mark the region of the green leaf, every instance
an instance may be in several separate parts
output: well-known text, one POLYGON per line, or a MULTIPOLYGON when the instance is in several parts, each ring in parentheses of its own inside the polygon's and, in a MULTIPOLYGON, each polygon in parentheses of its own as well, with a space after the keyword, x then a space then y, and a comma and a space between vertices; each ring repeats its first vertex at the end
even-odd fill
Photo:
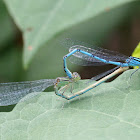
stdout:
MULTIPOLYGON (((73 100, 69 101, 60 98, 53 93, 55 92, 45 93, 45 92, 25 102, 20 102, 14 109, 14 110, 8 113, 0 113, 1 139, 12 140, 10 139, 31 140, 39 140, 37 139, 46 140, 54 139, 61 140, 70 140, 68 139, 77 140, 82 140, 101 139, 106 140, 110 139, 119 140, 130 139, 139 140, 140 134, 140 119, 139 115, 140 109, 140 85, 139 87, 140 79, 140 73, 139 71, 132 75, 131 79, 129 78, 131 74, 135 70, 129 70, 124 73, 115 80, 113 82, 101 84, 101 85, 91 90, 87 93, 73 100)), ((80 80, 81 84, 85 82, 80 80)))
POLYGON ((41 1, 27 0, 22 1, 16 0, 4 0, 8 8, 10 13, 14 19, 14 20, 23 33, 24 43, 24 53, 23 57, 24 65, 27 68, 32 59, 38 51, 38 49, 45 46, 49 48, 48 42, 50 41, 54 42, 56 38, 56 34, 59 38, 63 33, 63 37, 72 36, 72 37, 76 36, 81 38, 85 38, 89 39, 89 37, 96 40, 99 36, 99 38, 105 38, 110 30, 114 28, 114 26, 121 22, 127 14, 126 13, 131 9, 127 8, 133 4, 129 2, 134 2, 134 0, 118 0, 114 2, 114 0, 109 0, 106 2, 105 0, 101 2, 97 0, 92 1, 90 0, 79 0, 75 1, 73 0, 69 1, 61 0, 53 0, 49 1, 39 0, 41 1))
POLYGON ((133 57, 139 57, 140 59, 140 43, 139 43, 132 54, 133 57))
MULTIPOLYGON (((139 43, 132 54, 133 57, 137 57, 140 58, 140 43, 139 43)), ((134 68, 136 69, 140 67, 136 66, 134 68)))

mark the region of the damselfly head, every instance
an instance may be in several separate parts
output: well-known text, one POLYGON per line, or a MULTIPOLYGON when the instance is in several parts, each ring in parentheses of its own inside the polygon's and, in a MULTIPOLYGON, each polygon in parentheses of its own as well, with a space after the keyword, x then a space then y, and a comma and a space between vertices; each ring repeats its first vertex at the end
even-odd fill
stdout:
POLYGON ((128 59, 127 58, 125 62, 128 63, 128 66, 140 66, 140 58, 130 56, 128 59))
POLYGON ((59 77, 55 79, 54 85, 56 85, 60 82, 60 78, 59 77))
POLYGON ((61 86, 66 84, 69 83, 70 79, 67 77, 58 77, 55 79, 54 86, 61 86))
POLYGON ((81 79, 80 75, 76 72, 73 72, 72 77, 73 77, 73 81, 76 82, 81 79))

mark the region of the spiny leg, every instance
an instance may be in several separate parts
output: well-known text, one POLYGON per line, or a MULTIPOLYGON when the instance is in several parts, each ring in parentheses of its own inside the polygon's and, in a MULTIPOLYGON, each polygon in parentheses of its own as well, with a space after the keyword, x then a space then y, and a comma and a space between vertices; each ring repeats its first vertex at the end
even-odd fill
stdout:
MULTIPOLYGON (((140 67, 133 72, 131 74, 128 81, 131 81, 131 79, 134 73, 136 73, 140 68, 140 67)), ((130 82, 127 83, 130 84, 125 88, 127 89, 131 87, 131 84, 128 83, 132 83, 130 82)))
POLYGON ((135 70, 135 71, 131 73, 130 78, 129 76, 130 79, 130 81, 134 73, 138 71, 140 68, 139 66, 139 68, 135 70))
POLYGON ((60 91, 64 89, 64 91, 60 94, 64 95, 65 91, 69 88, 69 84, 65 85, 64 87, 60 88, 59 92, 60 91))
POLYGON ((69 85, 66 85, 62 87, 58 90, 60 91, 64 89, 64 88, 68 86, 69 85))
POLYGON ((73 85, 74 87, 73 83, 74 84, 73 82, 70 88, 70 92, 73 93, 73 85))

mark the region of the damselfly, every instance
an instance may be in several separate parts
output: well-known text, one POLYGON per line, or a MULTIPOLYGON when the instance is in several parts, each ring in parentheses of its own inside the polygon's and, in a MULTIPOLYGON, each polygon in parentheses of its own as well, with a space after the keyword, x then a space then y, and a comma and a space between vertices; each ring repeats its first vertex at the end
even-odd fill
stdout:
POLYGON ((69 46, 69 53, 63 57, 64 65, 64 70, 70 79, 71 77, 72 79, 72 74, 68 68, 67 67, 66 59, 69 57, 71 58, 69 60, 73 63, 80 65, 87 66, 101 65, 110 64, 117 65, 119 67, 125 67, 136 66, 140 66, 140 58, 133 57, 131 56, 129 57, 119 53, 118 52, 110 51, 109 50, 97 47, 88 48, 87 49, 88 45, 82 42, 81 43, 74 41, 74 43, 71 39, 67 39, 65 45, 69 46))
POLYGON ((80 80, 80 76, 75 74, 75 76, 73 75, 74 78, 72 79, 67 78, 69 77, 59 77, 55 79, 44 79, 32 81, 17 82, 1 83, 0 84, 0 106, 5 106, 15 104, 19 102, 20 101, 24 101, 33 97, 39 94, 46 89, 51 86, 54 86, 55 92, 55 94, 64 98, 65 98, 65 96, 62 92, 58 90, 59 87, 64 88, 71 83, 74 83, 74 81, 80 80), (29 95, 26 97, 25 97, 28 93, 29 95), (31 93, 33 94, 30 94, 31 93))

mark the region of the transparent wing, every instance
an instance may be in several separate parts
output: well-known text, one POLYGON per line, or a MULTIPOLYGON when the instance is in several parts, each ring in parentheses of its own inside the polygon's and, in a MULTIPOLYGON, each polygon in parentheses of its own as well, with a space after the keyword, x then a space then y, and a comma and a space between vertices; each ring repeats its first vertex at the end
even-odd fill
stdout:
POLYGON ((36 93, 31 95, 33 96, 28 96, 30 97, 25 99, 28 99, 38 94, 35 92, 39 92, 43 91, 50 86, 54 85, 55 79, 44 79, 40 80, 32 81, 18 82, 2 83, 0 83, 0 106, 5 106, 15 104, 19 102, 23 97, 30 93, 34 92, 36 93))
MULTIPOLYGON (((82 59, 73 55, 68 58, 70 62, 81 66, 98 66, 105 65, 107 64, 100 61, 93 62, 91 61, 87 61, 86 59, 82 59)), ((88 58, 91 59, 91 58, 92 57, 88 58)), ((96 60, 96 59, 95 58, 95 60, 96 60)))
MULTIPOLYGON (((101 57, 99 58, 104 59, 108 61, 122 62, 126 62, 124 61, 130 57, 123 55, 116 52, 111 51, 104 49, 99 48, 98 50, 93 49, 84 47, 85 46, 75 45, 77 46, 73 46, 69 49, 69 53, 70 52, 75 49, 77 48, 90 53, 94 55, 94 56, 101 57)), ((77 59, 81 59, 81 61, 85 60, 84 64, 85 66, 89 65, 89 62, 92 62, 92 64, 90 63, 91 66, 97 65, 101 65, 99 64, 103 65, 103 62, 94 58, 91 57, 80 52, 77 52, 72 55, 76 57, 70 59, 71 62, 77 64, 79 63, 79 60, 77 59), (94 62, 96 63, 93 63, 94 62)))
MULTIPOLYGON (((66 38, 62 40, 61 39, 61 44, 66 48, 69 50, 69 48, 71 48, 73 46, 79 45, 84 46, 89 48, 93 48, 93 45, 87 43, 77 40, 75 40, 70 38, 66 38)), ((94 44, 94 48, 98 48, 95 46, 98 46, 94 44)))
POLYGON ((94 80, 95 81, 100 79, 108 75, 113 72, 119 68, 119 66, 116 67, 112 69, 102 73, 98 75, 91 78, 91 80, 94 80))
MULTIPOLYGON (((69 47, 69 52, 70 52, 75 49, 77 48, 90 53, 94 55, 95 56, 97 56, 108 61, 122 62, 126 62, 124 61, 130 57, 124 55, 117 52, 112 51, 105 49, 90 45, 89 44, 78 41, 74 41, 70 39, 66 39, 65 43, 64 44, 68 49, 69 47)), ((77 52, 73 54, 74 58, 70 58, 70 61, 73 63, 78 64, 79 62, 78 58, 79 59, 81 59, 81 61, 86 60, 80 64, 84 66, 102 65, 103 65, 103 61, 102 63, 101 61, 91 57, 79 52, 77 52), (93 63, 94 61, 96 63, 93 63), (90 63, 91 61, 92 63, 90 63)))

